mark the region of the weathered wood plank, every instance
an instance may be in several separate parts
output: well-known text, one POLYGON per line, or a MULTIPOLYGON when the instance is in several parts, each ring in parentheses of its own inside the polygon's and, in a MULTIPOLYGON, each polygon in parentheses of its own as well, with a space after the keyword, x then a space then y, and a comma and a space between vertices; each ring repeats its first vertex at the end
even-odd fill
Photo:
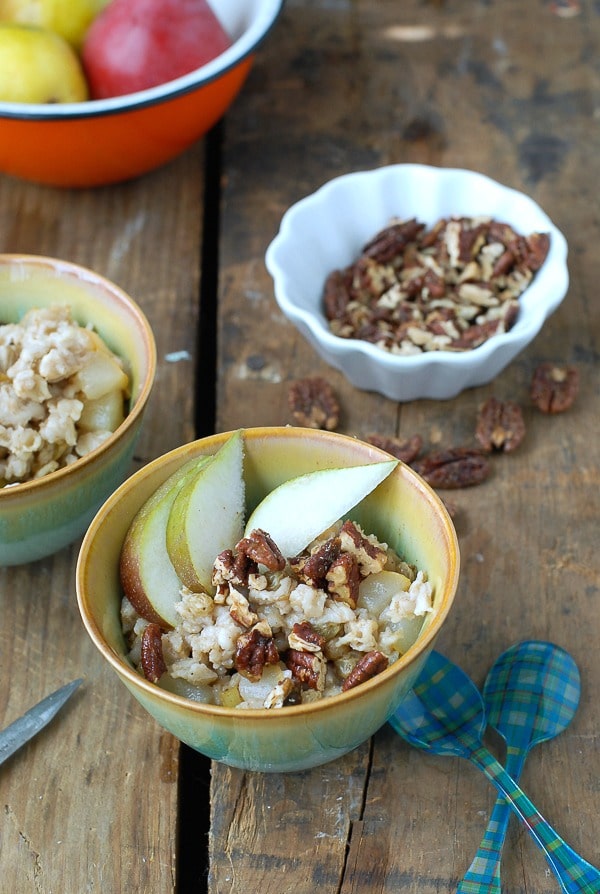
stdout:
MULTIPOLYGON (((175 891, 178 765, 179 745, 141 709, 106 666, 84 632, 76 606, 74 578, 77 544, 52 558, 25 567, 0 570, 0 667, 0 724, 5 725, 54 688, 80 675, 85 682, 55 723, 2 768, 0 787, 2 802, 1 842, 3 887, 7 890, 56 894, 67 891, 111 891, 164 892, 175 891)), ((193 375, 201 229, 203 152, 200 146, 164 170, 135 182, 109 188, 81 192, 52 190, 0 177, 0 250, 7 252, 42 254, 69 259, 94 269, 128 290, 148 316, 156 334, 159 361, 157 379, 136 454, 139 465, 193 437, 193 375), (170 355, 185 358, 172 363, 170 355)))
MULTIPOLYGON (((405 2, 400 7, 391 0, 331 3, 292 0, 265 46, 242 101, 234 107, 225 125, 218 428, 288 423, 287 389, 292 379, 317 371, 327 376, 339 393, 343 409, 340 430, 361 436, 371 431, 423 435, 425 447, 471 442, 479 404, 491 393, 523 404, 528 438, 515 455, 494 457, 492 478, 483 486, 447 495, 459 507, 456 521, 462 553, 462 576, 454 612, 438 644, 481 684, 494 657, 515 641, 528 638, 553 640, 572 651, 584 679, 581 707, 570 730, 532 755, 524 776, 529 793, 572 845, 597 863, 597 745, 599 665, 594 646, 599 633, 594 605, 598 594, 597 530, 598 446, 597 442, 599 321, 596 301, 598 220, 589 187, 598 180, 599 138, 592 116, 599 100, 597 59, 600 23, 595 5, 586 1, 573 19, 556 14, 560 4, 405 2), (418 401, 403 405, 357 391, 321 361, 278 311, 262 257, 286 207, 336 174, 395 162, 416 162, 474 168, 532 195, 565 233, 570 244, 571 286, 567 300, 530 347, 489 386, 473 389, 448 402, 418 401), (582 380, 579 402, 563 417, 544 417, 528 403, 529 380, 537 362, 548 359, 578 364, 582 380)), ((328 862, 344 893, 452 890, 472 860, 494 798, 491 788, 469 765, 412 752, 387 728, 373 738, 372 760, 363 763, 365 804, 357 814, 343 798, 354 770, 352 757, 301 775, 305 825, 281 823, 289 780, 278 776, 254 777, 213 765, 210 893, 231 894, 259 889, 269 891, 289 875, 297 892, 314 892, 314 845, 326 808, 341 797, 349 852, 333 840, 328 862), (254 791, 270 812, 244 796, 244 821, 239 818, 241 792, 254 791), (323 808, 322 773, 329 775, 329 796, 323 808)), ((550 888, 545 864, 526 835, 513 824, 502 871, 507 889, 543 894, 550 888)))

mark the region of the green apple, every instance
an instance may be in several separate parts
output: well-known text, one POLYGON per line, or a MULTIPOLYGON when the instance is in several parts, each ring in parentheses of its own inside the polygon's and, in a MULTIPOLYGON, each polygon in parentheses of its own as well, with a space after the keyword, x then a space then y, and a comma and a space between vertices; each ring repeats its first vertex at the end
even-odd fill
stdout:
POLYGON ((181 489, 172 506, 169 516, 166 535, 168 552, 172 563, 179 577, 190 590, 213 593, 212 572, 215 559, 220 552, 235 545, 242 538, 245 507, 245 486, 243 474, 243 434, 240 430, 231 436, 209 462, 199 470, 198 474, 181 489))
POLYGON ((177 575, 169 557, 166 542, 166 529, 171 508, 179 492, 189 480, 195 478, 200 468, 211 460, 203 456, 186 463, 164 482, 137 513, 128 531, 122 548, 120 560, 120 574, 123 591, 140 616, 151 622, 173 627, 179 622, 174 606, 180 598, 181 581, 177 575))
POLYGON ((75 47, 79 49, 92 22, 101 11, 108 4, 109 0, 0 0, 0 20, 38 26, 57 33, 75 47))
POLYGON ((246 525, 246 536, 254 529, 262 529, 270 535, 284 555, 289 558, 298 555, 319 535, 353 508, 393 471, 398 464, 397 459, 365 465, 318 470, 288 480, 269 493, 251 514, 246 525))
POLYGON ((88 97, 88 88, 77 54, 63 38, 48 30, 20 24, 0 23, 0 100, 8 102, 39 103, 57 103, 85 101, 88 97))

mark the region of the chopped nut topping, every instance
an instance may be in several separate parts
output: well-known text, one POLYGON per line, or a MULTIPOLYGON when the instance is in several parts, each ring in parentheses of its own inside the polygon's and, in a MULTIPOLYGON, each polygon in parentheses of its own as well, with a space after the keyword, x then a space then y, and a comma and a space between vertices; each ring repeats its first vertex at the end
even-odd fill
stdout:
POLYGON ((162 640, 162 630, 158 624, 150 623, 144 628, 141 639, 141 665, 144 676, 152 683, 157 683, 161 677, 167 670, 163 655, 162 640))
POLYGON ((457 217, 438 221, 430 230, 416 220, 394 221, 365 245, 356 261, 345 269, 332 271, 324 285, 324 309, 332 332, 340 337, 366 340, 394 354, 410 354, 436 350, 464 351, 473 349, 495 334, 508 331, 514 323, 519 309, 518 299, 546 258, 550 243, 548 234, 519 235, 507 224, 485 218, 457 217))
POLYGON ((358 564, 361 576, 365 577, 369 574, 377 573, 385 567, 387 556, 386 549, 379 544, 374 543, 367 537, 363 533, 356 524, 348 520, 342 526, 340 533, 340 541, 343 550, 354 555, 358 564))
POLYGON ((365 654, 355 665, 342 684, 342 691, 347 691, 357 686, 376 675, 388 667, 388 658, 376 649, 365 654))
POLYGON ((259 680, 266 665, 276 664, 280 657, 269 626, 266 622, 261 621, 249 632, 241 634, 237 640, 235 656, 235 667, 237 671, 248 679, 254 681, 259 680))
POLYGON ((257 565, 261 565, 271 571, 281 571, 285 567, 286 561, 276 544, 273 541, 269 534, 259 529, 255 529, 249 535, 238 543, 236 548, 238 553, 244 555, 257 565))
POLYGON ((332 562, 326 574, 328 592, 335 598, 348 604, 352 609, 356 608, 359 592, 359 587, 361 578, 358 561, 355 555, 348 553, 343 553, 332 562))
POLYGON ((292 630, 288 637, 288 641, 290 648, 300 651, 315 652, 322 651, 326 641, 324 637, 318 633, 310 622, 295 623, 292 630))
POLYGON ((286 654, 286 666, 292 673, 293 679, 298 683, 308 688, 321 692, 325 690, 325 685, 327 664, 324 655, 320 652, 307 652, 294 649, 290 649, 286 654))

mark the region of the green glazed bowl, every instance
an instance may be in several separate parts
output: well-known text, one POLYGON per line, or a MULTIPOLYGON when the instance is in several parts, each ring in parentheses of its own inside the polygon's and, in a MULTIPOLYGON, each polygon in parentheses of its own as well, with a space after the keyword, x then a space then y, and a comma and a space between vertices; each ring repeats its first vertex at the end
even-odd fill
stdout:
POLYGON ((82 325, 91 324, 112 350, 124 360, 131 384, 130 410, 121 426, 99 447, 69 466, 32 481, 0 488, 0 566, 17 565, 40 559, 57 551, 81 537, 100 506, 128 474, 143 415, 155 376, 156 352, 153 334, 146 318, 138 306, 118 287, 94 272, 65 261, 39 256, 0 254, 0 323, 17 322, 28 310, 59 303, 69 305, 74 318, 82 325))
MULTIPOLYGON (((230 435, 220 434, 185 445, 161 457, 132 476, 105 502, 87 531, 78 558, 76 581, 78 602, 83 622, 94 644, 132 694, 161 725, 192 748, 230 766, 256 771, 297 771, 329 762, 358 746, 383 725, 409 691, 448 616, 455 595, 459 571, 459 553, 456 535, 447 511, 435 493, 408 467, 402 464, 351 514, 365 529, 387 542, 409 561, 426 570, 434 588, 434 611, 429 614, 418 640, 405 655, 380 674, 348 692, 308 704, 277 709, 239 710, 194 702, 161 689, 141 677, 128 662, 120 624, 119 556, 126 533, 137 511, 163 481, 181 465, 196 456, 215 453, 230 435)), ((386 453, 351 437, 328 432, 289 427, 247 429, 244 434, 246 448, 245 471, 249 512, 265 494, 288 478, 316 469, 362 464, 390 459, 386 453)))

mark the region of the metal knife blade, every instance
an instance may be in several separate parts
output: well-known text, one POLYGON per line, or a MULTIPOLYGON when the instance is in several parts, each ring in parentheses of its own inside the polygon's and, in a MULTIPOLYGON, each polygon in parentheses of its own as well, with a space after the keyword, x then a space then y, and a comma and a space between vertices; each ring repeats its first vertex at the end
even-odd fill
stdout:
POLYGON ((80 678, 62 687, 49 695, 0 732, 0 765, 31 739, 52 720, 57 713, 84 680, 80 678))

